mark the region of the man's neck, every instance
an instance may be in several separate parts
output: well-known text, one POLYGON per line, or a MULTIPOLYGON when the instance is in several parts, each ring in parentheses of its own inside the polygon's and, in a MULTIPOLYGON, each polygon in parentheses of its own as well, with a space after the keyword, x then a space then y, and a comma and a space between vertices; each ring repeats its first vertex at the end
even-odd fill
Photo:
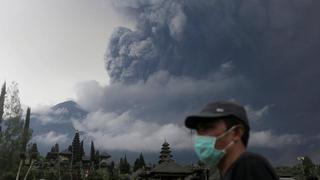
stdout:
POLYGON ((226 155, 221 161, 218 165, 218 169, 219 169, 221 175, 224 177, 227 171, 230 167, 240 156, 240 155, 246 151, 246 148, 241 144, 239 147, 237 144, 237 147, 230 148, 226 155))

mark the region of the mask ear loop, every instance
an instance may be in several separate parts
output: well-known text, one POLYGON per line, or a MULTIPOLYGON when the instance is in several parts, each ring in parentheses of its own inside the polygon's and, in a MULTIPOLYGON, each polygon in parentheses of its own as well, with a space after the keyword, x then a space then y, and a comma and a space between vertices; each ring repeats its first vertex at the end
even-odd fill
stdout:
MULTIPOLYGON (((225 135, 233 130, 237 127, 237 125, 232 127, 231 128, 217 138, 217 139, 220 138, 224 137, 225 135)), ((235 142, 233 139, 222 151, 226 152, 227 149, 231 147, 231 146, 235 144, 235 142)))
POLYGON ((237 126, 238 125, 234 126, 229 129, 222 134, 215 138, 217 139, 217 140, 222 138, 227 134, 232 131, 237 127, 237 126))
POLYGON ((223 150, 225 152, 227 152, 225 151, 231 147, 231 146, 235 144, 235 141, 232 140, 223 150))

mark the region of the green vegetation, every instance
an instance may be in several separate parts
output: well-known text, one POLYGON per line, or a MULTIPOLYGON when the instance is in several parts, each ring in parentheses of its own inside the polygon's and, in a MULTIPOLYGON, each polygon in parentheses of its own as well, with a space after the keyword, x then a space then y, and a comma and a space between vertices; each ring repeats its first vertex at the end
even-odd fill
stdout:
POLYGON ((127 160, 126 156, 126 154, 124 158, 120 158, 119 169, 121 174, 130 174, 131 172, 131 167, 127 160))
POLYGON ((30 109, 29 107, 26 114, 26 118, 21 117, 23 113, 22 111, 17 84, 13 81, 7 89, 6 83, 3 84, 1 89, 0 102, 0 139, 0 179, 15 179, 17 174, 20 176, 22 172, 26 174, 27 169, 21 167, 25 162, 31 158, 27 152, 27 145, 31 137, 32 132, 29 128, 30 118, 30 109))
POLYGON ((307 178, 312 178, 316 177, 320 178, 320 167, 319 165, 315 165, 312 161, 308 156, 303 156, 305 157, 297 157, 297 159, 299 162, 299 163, 295 165, 290 167, 286 166, 280 166, 276 168, 277 173, 281 176, 288 177, 293 177, 298 180, 303 180, 307 178))
POLYGON ((142 154, 141 152, 139 156, 135 161, 134 163, 133 170, 134 172, 138 170, 138 169, 142 169, 146 166, 143 155, 142 154))

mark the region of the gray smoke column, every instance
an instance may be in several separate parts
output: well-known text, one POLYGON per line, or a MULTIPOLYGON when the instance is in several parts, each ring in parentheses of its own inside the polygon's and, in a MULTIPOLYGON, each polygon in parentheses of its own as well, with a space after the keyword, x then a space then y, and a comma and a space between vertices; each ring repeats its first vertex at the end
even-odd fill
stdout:
POLYGON ((201 109, 201 107, 210 101, 221 100, 233 100, 245 104, 251 117, 252 136, 249 142, 251 147, 258 148, 276 163, 294 163, 295 157, 304 154, 311 154, 318 162, 320 157, 315 155, 320 145, 319 140, 320 95, 319 72, 320 62, 320 21, 319 0, 168 0, 110 0, 123 16, 134 23, 134 28, 118 27, 110 39, 106 55, 106 67, 112 83, 104 88, 95 82, 84 83, 78 89, 78 102, 90 112, 86 120, 74 122, 75 128, 86 132, 104 147, 109 149, 108 144, 114 144, 112 148, 137 151, 146 144, 155 152, 165 135, 176 148, 185 149, 190 148, 190 140, 187 136, 188 132, 183 126, 184 117, 201 109))
MULTIPOLYGON (((106 68, 111 78, 112 83, 119 83, 132 84, 140 81, 145 82, 153 74, 159 71, 167 71, 170 75, 179 76, 187 76, 197 79, 205 79, 217 70, 224 63, 231 62, 234 66, 234 74, 243 76, 252 84, 251 92, 238 92, 240 96, 251 104, 261 106, 268 104, 275 104, 275 110, 279 119, 290 119, 292 124, 298 127, 303 132, 298 123, 300 119, 305 119, 308 126, 312 126, 312 116, 320 116, 319 94, 320 88, 318 81, 320 64, 318 60, 320 55, 320 24, 317 19, 320 15, 319 11, 320 1, 314 0, 301 1, 297 0, 210 0, 124 0, 122 1, 113 1, 116 8, 130 20, 135 22, 135 27, 131 29, 120 27, 112 35, 106 55, 106 68)), ((278 131, 286 128, 287 124, 286 120, 281 120, 277 125, 278 131)), ((316 133, 318 130, 314 129, 308 133, 316 133)), ((270 120, 269 125, 275 123, 270 120)))
POLYGON ((175 1, 171 0, 143 1, 129 1, 114 1, 115 6, 121 11, 126 13, 130 20, 137 22, 134 30, 122 27, 118 28, 112 35, 106 55, 106 68, 111 78, 111 82, 118 82, 133 83, 141 80, 146 81, 148 77, 158 71, 167 71, 171 74, 177 76, 183 75, 201 78, 215 71, 222 64, 234 60, 237 53, 245 44, 243 39, 244 35, 241 29, 237 28, 237 23, 234 19, 236 14, 236 6, 233 2, 228 0, 210 1, 205 0, 195 1, 175 1))

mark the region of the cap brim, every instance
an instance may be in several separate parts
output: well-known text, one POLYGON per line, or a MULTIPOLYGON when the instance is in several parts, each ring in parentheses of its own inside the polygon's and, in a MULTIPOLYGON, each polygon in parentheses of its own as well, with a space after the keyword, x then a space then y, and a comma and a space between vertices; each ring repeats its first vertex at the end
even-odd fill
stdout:
POLYGON ((217 120, 217 118, 225 117, 229 115, 224 114, 206 113, 199 113, 197 114, 191 115, 187 117, 186 117, 185 121, 185 125, 186 127, 191 129, 195 129, 197 128, 197 124, 201 122, 202 123, 204 123, 217 120))

